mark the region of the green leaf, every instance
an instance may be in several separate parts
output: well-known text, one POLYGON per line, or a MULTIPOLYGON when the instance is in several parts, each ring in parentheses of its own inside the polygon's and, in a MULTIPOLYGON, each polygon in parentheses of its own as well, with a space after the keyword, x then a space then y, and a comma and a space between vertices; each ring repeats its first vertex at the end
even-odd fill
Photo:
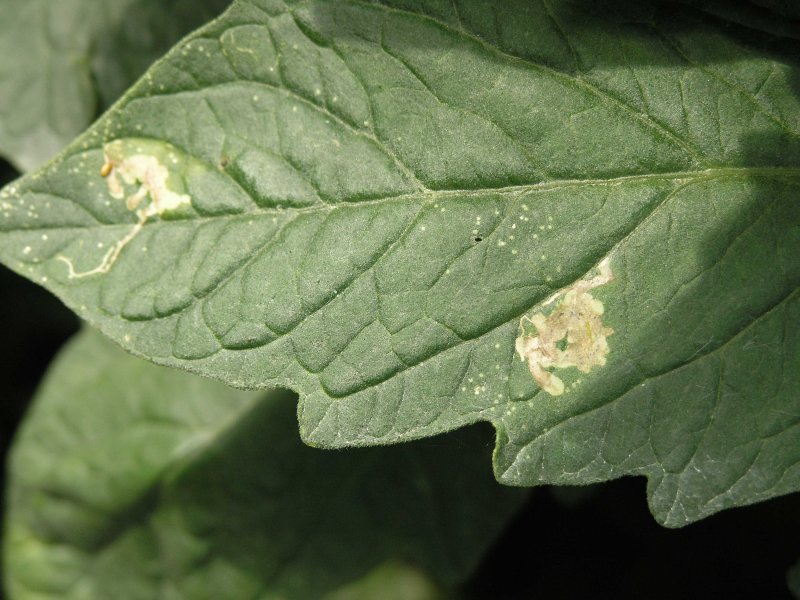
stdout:
POLYGON ((377 598, 384 600, 442 600, 446 597, 420 572, 401 563, 388 563, 375 569, 360 581, 326 596, 324 600, 373 600, 377 598))
MULTIPOLYGON (((9 510, 6 518, 5 563, 11 598, 109 599, 196 598, 317 598, 353 581, 383 562, 394 558, 418 567, 449 587, 465 578, 527 494, 496 484, 489 469, 486 431, 475 429, 406 446, 334 453, 311 449, 301 443, 296 432, 293 397, 283 392, 247 393, 131 357, 95 333, 84 332, 66 348, 49 373, 13 448, 10 464, 9 510)), ((385 577, 406 580, 410 590, 432 590, 408 569, 386 567, 351 591, 385 577)))
POLYGON ((787 583, 790 591, 795 598, 800 598, 800 560, 789 569, 787 576, 787 583))
POLYGON ((230 4, 229 0, 62 0, 55 2, 48 0, 0 0, 0 96, 4 97, 0 111, 0 153, 22 170, 29 170, 41 165, 85 129, 94 118, 97 110, 108 106, 164 52, 184 35, 218 14, 230 4))
POLYGON ((335 447, 392 443, 428 436, 486 419, 499 431, 494 461, 497 478, 508 485, 583 484, 631 474, 647 476, 650 507, 661 523, 677 527, 730 506, 755 502, 800 488, 800 334, 800 202, 800 72, 797 39, 782 36, 778 17, 744 28, 711 13, 675 3, 610 3, 474 1, 237 1, 225 15, 176 47, 104 118, 49 167, 6 189, 0 198, 0 255, 5 263, 53 291, 83 317, 130 351, 161 364, 181 367, 246 389, 285 385, 300 393, 300 435, 311 445, 335 447))

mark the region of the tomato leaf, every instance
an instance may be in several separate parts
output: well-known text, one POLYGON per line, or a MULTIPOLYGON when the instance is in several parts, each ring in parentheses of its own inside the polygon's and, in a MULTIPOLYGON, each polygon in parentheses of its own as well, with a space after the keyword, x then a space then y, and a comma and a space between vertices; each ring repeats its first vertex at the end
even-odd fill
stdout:
POLYGON ((0 197, 0 255, 6 264, 50 289, 84 318, 129 350, 160 364, 180 367, 244 388, 288 386, 300 394, 300 430, 305 442, 324 447, 382 444, 421 438, 486 419, 499 431, 494 464, 498 480, 514 485, 589 483, 630 474, 647 476, 651 509, 662 524, 679 526, 726 508, 797 490, 800 485, 800 300, 800 117, 798 35, 768 10, 757 23, 677 2, 611 3, 472 1, 237 1, 224 15, 175 47, 109 113, 48 167, 6 188, 0 197))

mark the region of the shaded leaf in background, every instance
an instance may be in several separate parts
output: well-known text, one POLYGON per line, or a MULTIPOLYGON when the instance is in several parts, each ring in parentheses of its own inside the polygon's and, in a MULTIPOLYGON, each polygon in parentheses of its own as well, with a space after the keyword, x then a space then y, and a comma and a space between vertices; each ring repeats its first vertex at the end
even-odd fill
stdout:
POLYGON ((791 592, 795 598, 800 598, 800 560, 787 572, 787 583, 791 592))
POLYGON ((1 0, 0 5, 0 141, 0 153, 23 171, 33 169, 51 157, 88 126, 98 111, 107 107, 155 60, 184 35, 219 14, 231 2, 224 0, 1 0))
POLYGON ((661 523, 677 527, 722 509, 797 490, 800 485, 800 365, 798 283, 800 279, 800 114, 797 39, 782 30, 780 16, 748 29, 698 8, 671 3, 614 3, 613 10, 581 2, 237 1, 225 15, 176 47, 108 115, 51 165, 1 192, 0 249, 3 262, 53 291, 81 316, 136 354, 249 388, 284 385, 300 393, 300 433, 309 444, 330 447, 392 443, 429 436, 482 419, 498 429, 495 469, 499 481, 514 485, 590 483, 629 474, 646 475, 651 509, 661 523), (600 264, 609 264, 614 279, 591 292, 604 306, 604 326, 614 330, 606 363, 588 373, 560 368, 567 392, 558 398, 542 392, 514 351, 521 317, 541 312, 548 297, 594 275, 600 264), (136 216, 106 190, 119 171, 135 168, 137 152, 159 161, 183 206, 180 214, 161 211, 151 199, 166 192, 156 186, 136 216), (104 145, 116 138, 126 150, 104 181, 104 145))
POLYGON ((375 569, 360 581, 336 591, 326 596, 324 600, 373 600, 377 598, 384 600, 444 600, 445 596, 419 571, 401 563, 394 563, 390 562, 375 569))
POLYGON ((405 446, 334 453, 307 448, 297 437, 293 396, 283 392, 246 393, 129 356, 97 334, 85 331, 66 348, 48 375, 12 450, 5 546, 7 588, 12 598, 250 598, 257 593, 284 598, 316 598, 356 579, 388 559, 397 559, 424 570, 449 587, 464 579, 528 494, 496 484, 487 465, 489 447, 485 429, 473 429, 405 446))

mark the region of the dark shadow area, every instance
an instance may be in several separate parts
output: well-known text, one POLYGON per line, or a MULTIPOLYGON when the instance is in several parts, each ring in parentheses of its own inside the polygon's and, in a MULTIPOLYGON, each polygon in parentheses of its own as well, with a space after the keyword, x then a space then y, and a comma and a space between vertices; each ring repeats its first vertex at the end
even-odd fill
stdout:
POLYGON ((17 416, 24 407, 52 357, 66 339, 78 330, 78 318, 57 299, 42 288, 0 266, 0 328, 3 332, 3 343, 0 347, 0 378, 3 383, 3 439, 9 432, 17 416))
POLYGON ((537 491, 524 509, 508 527, 459 597, 465 600, 522 600, 568 598, 590 598, 667 600, 701 598, 791 598, 785 582, 786 571, 797 559, 800 530, 800 498, 796 495, 721 513, 681 529, 666 529, 657 524, 647 509, 644 479, 625 478, 587 488, 548 488, 537 491), (551 492, 555 490, 591 490, 595 493, 575 507, 561 501, 551 492))
POLYGON ((790 10, 781 11, 778 6, 769 6, 770 0, 765 0, 761 4, 748 0, 644 0, 640 2, 630 2, 626 0, 611 0, 601 3, 596 3, 589 0, 567 0, 566 4, 572 4, 593 17, 591 22, 586 25, 594 29, 616 24, 652 23, 668 25, 671 30, 676 32, 697 27, 699 19, 708 18, 718 26, 724 28, 725 34, 746 45, 764 50, 770 47, 783 48, 796 53, 796 49, 789 50, 791 43, 800 40, 800 15, 792 15, 790 10))
MULTIPOLYGON (((509 0, 503 3, 503 11, 492 12, 490 3, 471 3, 467 0, 456 0, 448 7, 418 0, 378 0, 376 4, 423 13, 441 26, 453 31, 461 29, 509 54, 567 72, 574 70, 561 61, 551 59, 555 52, 567 53, 568 48, 547 32, 528 25, 545 21, 551 29, 573 41, 591 40, 607 44, 609 37, 617 33, 625 34, 627 47, 623 49, 615 45, 594 48, 590 45, 573 49, 586 55, 596 67, 644 65, 651 66, 686 65, 685 59, 668 44, 654 43, 653 35, 684 38, 693 36, 708 37, 708 32, 726 37, 744 48, 755 49, 778 61, 797 60, 800 55, 800 16, 791 16, 792 10, 781 11, 767 6, 773 0, 763 0, 763 5, 746 0, 610 0, 602 2, 591 0, 549 0, 545 3, 528 0, 509 0), (534 31, 536 36, 525 35, 525 31, 534 31)), ((341 40, 363 41, 363 24, 344 22, 347 14, 320 3, 315 3, 294 14, 296 24, 308 37, 321 46, 329 45, 332 32, 341 40)), ((723 52, 714 53, 711 46, 702 47, 704 63, 717 64, 750 58, 750 54, 729 55, 723 52)), ((414 38, 416 49, 440 48, 444 42, 438 35, 414 38)), ((402 13, 389 11, 392 27, 402 21, 402 13)))
MULTIPOLYGON (((0 380, 2 386, 0 416, 0 490, 4 489, 6 457, 15 432, 34 391, 52 358, 61 346, 78 328, 78 318, 51 294, 37 285, 0 266, 0 329, 2 336, 0 347, 0 380)), ((5 161, 0 161, 0 187, 17 177, 18 173, 5 161)), ((0 496, 0 510, 4 500, 0 496)))
POLYGON ((753 4, 794 19, 800 19, 800 5, 794 0, 751 0, 753 4))
POLYGON ((0 451, 4 473, 7 452, 13 436, 36 387, 44 374, 51 359, 65 341, 78 330, 79 322, 77 317, 50 293, 37 285, 15 274, 4 267, 0 267, 0 330, 3 334, 0 350, 0 380, 2 384, 2 409, 0 413, 0 451))

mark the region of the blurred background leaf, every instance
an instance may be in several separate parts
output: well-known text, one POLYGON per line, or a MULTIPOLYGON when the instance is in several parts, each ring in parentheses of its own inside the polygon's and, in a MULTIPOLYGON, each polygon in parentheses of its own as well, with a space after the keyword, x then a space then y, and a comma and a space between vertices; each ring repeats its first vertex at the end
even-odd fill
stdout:
POLYGON ((183 36, 211 19, 227 7, 229 0, 31 0, 0 0, 0 155, 22 171, 32 170, 51 157, 82 131, 158 58, 183 36))
MULTIPOLYGON (((156 366, 129 355, 88 328, 66 347, 48 373, 12 452, 4 554, 8 589, 16 600, 49 595, 75 599, 232 598, 275 597, 301 600, 317 598, 357 579, 387 560, 400 559, 449 588, 464 581, 530 491, 502 486, 495 481, 489 465, 491 432, 488 426, 473 427, 432 439, 397 446, 333 452, 309 448, 301 442, 296 425, 296 395, 281 391, 243 392, 176 370, 156 366)), ((434 588, 424 577, 388 567, 357 586, 370 591, 385 585, 405 588, 410 594, 398 597, 431 599, 434 588)), ((386 597, 362 592, 362 598, 386 597)))

